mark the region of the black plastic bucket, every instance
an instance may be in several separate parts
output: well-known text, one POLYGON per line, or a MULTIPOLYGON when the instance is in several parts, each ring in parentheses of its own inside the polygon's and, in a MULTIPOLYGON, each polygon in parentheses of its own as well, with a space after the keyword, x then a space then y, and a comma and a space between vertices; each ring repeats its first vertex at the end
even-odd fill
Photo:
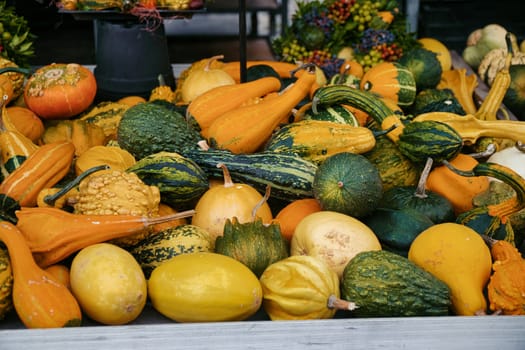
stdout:
POLYGON ((147 98, 153 88, 159 85, 158 75, 162 74, 167 85, 173 87, 175 82, 169 56, 167 42, 163 24, 153 29, 144 24, 133 21, 124 20, 120 21, 95 20, 95 38, 96 66, 94 72, 97 82, 97 100, 115 100, 125 96, 138 95, 147 98))

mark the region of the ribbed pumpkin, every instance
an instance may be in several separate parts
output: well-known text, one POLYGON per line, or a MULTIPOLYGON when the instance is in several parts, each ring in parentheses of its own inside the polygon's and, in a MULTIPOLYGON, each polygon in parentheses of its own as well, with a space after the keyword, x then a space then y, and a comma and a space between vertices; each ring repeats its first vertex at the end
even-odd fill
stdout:
POLYGON ((328 307, 328 302, 331 296, 339 298, 340 294, 339 287, 339 279, 337 275, 328 265, 318 258, 306 255, 295 255, 277 262, 269 266, 263 273, 260 279, 263 290, 263 308, 272 320, 298 320, 329 319, 335 315, 336 309, 328 307))
POLYGON ((360 89, 375 93, 386 99, 389 99, 401 107, 412 105, 416 95, 416 83, 413 74, 404 66, 396 62, 383 62, 374 66, 367 71, 362 78, 360 84, 360 89))

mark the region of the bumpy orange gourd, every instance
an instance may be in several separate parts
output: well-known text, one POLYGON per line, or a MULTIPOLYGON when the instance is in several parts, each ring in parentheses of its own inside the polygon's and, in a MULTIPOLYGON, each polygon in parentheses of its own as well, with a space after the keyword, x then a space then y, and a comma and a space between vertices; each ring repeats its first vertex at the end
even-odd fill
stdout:
POLYGON ((15 309, 22 323, 28 328, 56 328, 68 326, 80 326, 82 317, 79 304, 66 286, 59 281, 51 274, 45 271, 36 264, 29 248, 23 236, 16 226, 3 220, 0 224, 0 238, 7 247, 11 261, 14 281, 12 298, 15 309))
POLYGON ((510 243, 506 241, 500 240, 492 243, 491 248, 491 253, 494 261, 493 266, 493 273, 487 288, 490 309, 496 312, 500 312, 506 315, 525 315, 525 261, 518 250, 510 243))

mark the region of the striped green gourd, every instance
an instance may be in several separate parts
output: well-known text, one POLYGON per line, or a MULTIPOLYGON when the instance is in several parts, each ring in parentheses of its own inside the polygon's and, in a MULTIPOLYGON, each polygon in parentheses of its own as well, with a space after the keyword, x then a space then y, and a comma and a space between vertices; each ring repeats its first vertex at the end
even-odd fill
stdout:
POLYGON ((327 85, 317 89, 312 99, 312 109, 313 113, 317 113, 323 108, 336 105, 346 104, 361 110, 370 115, 378 125, 382 125, 383 120, 395 113, 388 107, 386 103, 371 92, 357 89, 343 85, 327 85))
POLYGON ((421 122, 413 122, 407 123, 399 137, 397 145, 401 153, 415 163, 424 163, 429 157, 438 163, 444 160, 452 159, 461 151, 463 144, 463 140, 461 136, 455 129, 444 123, 432 121, 423 121, 421 122))
POLYGON ((328 121, 318 120, 301 120, 283 126, 274 133, 266 144, 266 150, 281 153, 294 153, 314 163, 319 164, 332 155, 341 152, 348 152, 358 154, 367 152, 374 148, 376 141, 375 136, 371 130, 367 127, 355 126, 328 121))
POLYGON ((178 255, 199 252, 208 252, 213 250, 214 243, 206 230, 200 227, 189 224, 185 224, 169 228, 148 237, 142 240, 132 247, 129 250, 144 271, 146 278, 148 278, 153 270, 162 263, 171 258, 178 255))
POLYGON ((162 202, 177 210, 185 210, 193 207, 198 199, 209 187, 209 183, 208 178, 204 170, 194 161, 175 152, 166 152, 162 151, 145 157, 138 161, 126 171, 135 173, 145 184, 149 185, 158 186, 160 193, 162 202))
POLYGON ((325 106, 333 104, 346 104, 362 110, 367 113, 382 130, 386 130, 394 126, 396 128, 386 134, 398 147, 402 154, 414 162, 424 163, 430 157, 439 162, 445 159, 450 159, 460 152, 463 142, 461 135, 455 129, 444 123, 430 120, 422 125, 423 121, 414 121, 407 123, 402 122, 401 117, 397 116, 385 102, 370 92, 343 86, 325 86, 318 89, 312 99, 312 107, 314 111, 320 106, 325 106))
POLYGON ((347 125, 358 126, 359 123, 356 117, 351 111, 344 107, 340 105, 331 105, 333 106, 328 106, 318 109, 316 113, 310 110, 306 112, 303 118, 305 120, 317 120, 334 122, 347 125))
POLYGON ((272 152, 259 152, 251 154, 234 154, 224 150, 208 149, 189 149, 184 151, 185 156, 195 161, 209 176, 222 177, 222 169, 217 167, 217 164, 222 163, 227 167, 233 181, 249 184, 261 192, 265 192, 267 185, 271 186, 271 197, 286 201, 313 196, 312 183, 317 167, 314 163, 306 160, 295 154, 283 154, 272 152))

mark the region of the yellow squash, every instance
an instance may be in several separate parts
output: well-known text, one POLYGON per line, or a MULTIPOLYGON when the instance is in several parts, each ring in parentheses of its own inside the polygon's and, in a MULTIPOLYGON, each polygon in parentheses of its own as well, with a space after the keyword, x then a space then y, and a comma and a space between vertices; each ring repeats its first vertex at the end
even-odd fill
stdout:
POLYGON ((246 266, 237 260, 221 254, 206 252, 198 252, 190 254, 183 254, 174 257, 154 269, 148 281, 148 293, 154 308, 163 315, 178 322, 206 322, 239 321, 249 318, 258 311, 262 303, 262 287, 254 273, 246 266))
POLYGON ((486 312, 487 304, 483 291, 490 277, 492 268, 492 262, 490 250, 480 235, 472 229, 464 225, 453 223, 441 223, 433 226, 419 234, 413 242, 408 253, 408 258, 413 262, 447 284, 451 292, 452 305, 455 313, 462 316, 470 316, 486 312))

